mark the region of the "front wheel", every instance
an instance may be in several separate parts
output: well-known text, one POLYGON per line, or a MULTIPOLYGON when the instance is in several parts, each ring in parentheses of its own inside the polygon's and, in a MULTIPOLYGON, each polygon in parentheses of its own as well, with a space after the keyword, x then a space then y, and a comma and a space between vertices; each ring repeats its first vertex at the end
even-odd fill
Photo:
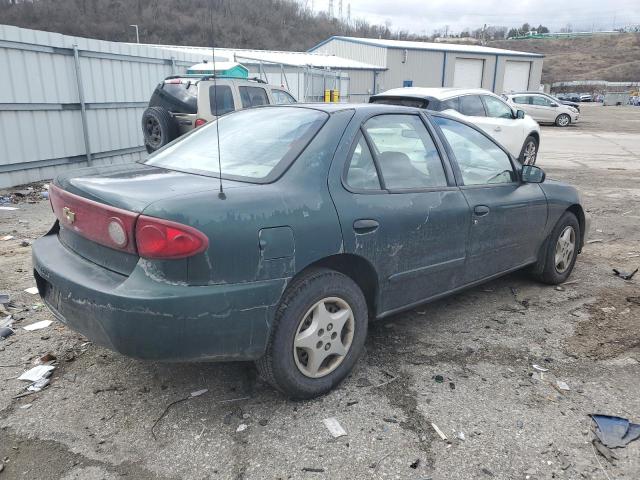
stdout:
POLYGON ((547 241, 546 246, 538 261, 539 268, 533 268, 539 272, 536 276, 541 282, 553 285, 555 285, 565 282, 570 275, 574 267, 580 245, 581 232, 578 220, 574 214, 568 211, 560 217, 547 241))
POLYGON ((560 114, 556 119, 555 124, 559 127, 565 127, 569 125, 571 121, 569 115, 565 114, 560 114))
POLYGON ((525 140, 520 156, 519 161, 524 165, 534 165, 536 161, 537 157, 538 149, 539 144, 537 140, 534 136, 528 136, 525 140))
POLYGON ((260 375, 273 386, 292 399, 306 399, 325 394, 341 382, 353 368, 363 350, 368 324, 367 304, 360 288, 348 277, 336 271, 325 269, 314 269, 303 274, 288 287, 279 304, 266 353, 256 364, 260 375))

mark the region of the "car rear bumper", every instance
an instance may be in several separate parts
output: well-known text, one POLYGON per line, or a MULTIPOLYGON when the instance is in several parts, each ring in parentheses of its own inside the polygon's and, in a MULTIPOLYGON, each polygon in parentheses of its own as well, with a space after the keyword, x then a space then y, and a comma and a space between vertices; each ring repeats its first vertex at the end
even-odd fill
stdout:
POLYGON ((142 268, 137 267, 129 277, 110 271, 87 260, 67 249, 54 233, 36 240, 33 245, 33 266, 39 292, 45 303, 60 321, 89 338, 93 342, 128 356, 145 359, 176 361, 208 361, 253 360, 263 355, 276 306, 289 279, 283 279, 227 285, 193 286, 171 284, 146 274, 142 268))

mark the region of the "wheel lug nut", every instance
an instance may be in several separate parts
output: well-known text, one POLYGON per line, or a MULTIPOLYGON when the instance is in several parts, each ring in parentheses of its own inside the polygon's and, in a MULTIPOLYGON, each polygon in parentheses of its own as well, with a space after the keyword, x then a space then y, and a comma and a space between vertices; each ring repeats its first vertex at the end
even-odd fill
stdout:
POLYGON ((324 334, 324 330, 323 329, 319 329, 318 332, 318 336, 322 336, 324 334))
POLYGON ((326 343, 324 348, 327 352, 331 347, 331 344, 330 343, 326 343))
POLYGON ((324 342, 321 341, 317 342, 316 347, 318 349, 320 349, 322 347, 323 343, 324 342))
POLYGON ((333 332, 331 336, 331 338, 332 340, 336 338, 337 336, 337 332, 333 332))
POLYGON ((327 325, 327 331, 331 331, 333 329, 333 325, 331 323, 327 325))

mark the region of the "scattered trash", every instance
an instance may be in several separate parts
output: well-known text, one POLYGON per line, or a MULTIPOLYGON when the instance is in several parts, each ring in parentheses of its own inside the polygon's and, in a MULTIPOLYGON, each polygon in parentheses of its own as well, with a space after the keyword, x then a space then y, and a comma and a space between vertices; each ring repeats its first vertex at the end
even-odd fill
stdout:
POLYGON ((415 461, 410 464, 410 468, 415 469, 417 469, 420 463, 420 459, 419 458, 415 460, 415 461))
POLYGON ((592 443, 597 452, 601 454, 606 460, 613 464, 613 461, 618 459, 617 458, 614 453, 610 449, 605 446, 597 439, 593 439, 592 443))
POLYGON ((636 424, 632 423, 627 419, 620 417, 606 415, 592 414, 591 417, 596 424, 595 435, 605 447, 612 448, 618 448, 623 447, 632 441, 640 438, 640 424, 636 424))
POLYGON ((345 435, 346 437, 347 433, 335 417, 331 417, 322 420, 325 426, 329 431, 334 438, 338 438, 345 435))
POLYGON ((15 331, 12 328, 8 327, 4 327, 0 328, 0 339, 5 339, 14 334, 15 331))
POLYGON ((26 240, 22 240, 24 241, 21 241, 20 246, 23 247, 27 247, 31 245, 32 244, 28 241, 26 240))
POLYGON ((548 372, 549 370, 549 369, 542 367, 536 364, 533 364, 532 367, 536 370, 542 372, 548 372))
POLYGON ((302 470, 304 472, 321 473, 325 472, 325 469, 323 468, 311 467, 303 467, 302 470))
MULTIPOLYGON (((626 297, 626 301, 632 303, 639 305, 640 305, 640 296, 629 296, 631 297, 626 297)), ((0 303, 2 303, 1 301, 0 303)))
POLYGON ((37 382, 42 379, 46 378, 50 376, 55 367, 51 365, 39 365, 23 373, 18 379, 19 380, 34 382, 37 382))
POLYGON ((24 330, 31 331, 39 330, 45 328, 49 326, 53 323, 51 320, 44 320, 29 325, 23 326, 24 330))
POLYGON ((625 280, 631 280, 635 274, 640 270, 637 268, 633 271, 630 273, 614 268, 613 267, 613 271, 615 275, 625 280))
POLYGON ((436 375, 432 377, 436 382, 437 383, 443 383, 444 381, 444 377, 441 375, 436 375))
POLYGON ((449 382, 449 386, 451 390, 455 390, 456 386, 455 388, 455 383, 453 382, 449 382))
POLYGON ((27 404, 26 404, 19 407, 21 409, 25 410, 31 408, 33 404, 31 403, 27 404))
POLYGON ((591 239, 593 240, 589 240, 588 239, 587 244, 600 243, 604 241, 601 239, 591 239))
POLYGON ((0 210, 11 211, 18 210, 18 208, 16 207, 14 207, 0 206, 0 210))
POLYGON ((199 390, 196 391, 190 393, 191 397, 196 397, 208 392, 208 389, 203 389, 199 390))
POLYGON ((13 316, 9 315, 0 320, 0 328, 6 327, 10 327, 11 326, 13 322, 12 317, 13 316))
POLYGON ((440 429, 435 423, 431 423, 432 428, 433 428, 443 441, 449 442, 448 438, 440 429))
POLYGON ((44 388, 50 383, 50 379, 48 378, 43 378, 35 382, 28 387, 27 388, 28 391, 33 392, 38 392, 42 390, 44 388))
POLYGON ((38 288, 36 287, 31 287, 24 290, 25 292, 33 295, 38 294, 38 288))
POLYGON ((246 424, 241 424, 237 427, 236 432, 237 433, 242 432, 248 428, 248 425, 246 424))
POLYGON ((459 432, 457 432, 456 436, 459 440, 464 441, 466 440, 465 434, 461 431, 459 432))
POLYGON ((0 241, 8 241, 14 239, 15 237, 11 235, 7 235, 0 238, 0 241))
POLYGON ((51 353, 47 353, 41 357, 37 360, 38 364, 44 365, 54 361, 58 358, 57 357, 51 353))
POLYGON ((1 293, 0 294, 0 304, 5 304, 9 303, 10 299, 10 298, 9 294, 1 293))
POLYGON ((569 386, 566 382, 557 380, 556 384, 557 388, 562 391, 569 391, 571 390, 569 386))

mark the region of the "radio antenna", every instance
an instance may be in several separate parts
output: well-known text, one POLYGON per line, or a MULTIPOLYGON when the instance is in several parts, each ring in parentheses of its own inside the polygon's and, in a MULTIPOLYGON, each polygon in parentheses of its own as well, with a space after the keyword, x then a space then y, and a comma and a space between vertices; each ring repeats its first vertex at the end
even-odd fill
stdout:
POLYGON ((213 74, 214 98, 215 112, 216 120, 215 118, 216 127, 217 149, 219 173, 219 189, 218 198, 222 200, 227 199, 223 189, 221 161, 221 152, 219 130, 219 119, 218 110, 217 93, 216 55, 215 57, 214 34, 213 9, 213 0, 209 0, 210 18, 210 26, 211 44, 212 52, 213 74))

